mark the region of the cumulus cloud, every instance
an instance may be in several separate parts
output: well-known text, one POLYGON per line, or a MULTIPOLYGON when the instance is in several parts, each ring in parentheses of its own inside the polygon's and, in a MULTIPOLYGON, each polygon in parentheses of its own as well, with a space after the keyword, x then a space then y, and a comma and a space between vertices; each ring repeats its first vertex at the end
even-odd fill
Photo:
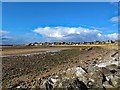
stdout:
POLYGON ((44 36, 47 38, 49 38, 50 41, 71 41, 75 42, 84 41, 94 41, 99 40, 101 41, 110 39, 112 40, 116 40, 118 35, 116 34, 118 33, 108 34, 106 35, 104 34, 100 31, 95 29, 91 29, 80 27, 63 27, 57 26, 59 27, 41 27, 34 30, 33 30, 34 32, 44 36))
POLYGON ((114 16, 116 17, 113 17, 109 20, 112 22, 118 22, 120 20, 120 16, 114 16))
POLYGON ((27 33, 20 35, 22 34, 16 35, 12 34, 12 33, 5 30, 0 30, 0 44, 26 44, 27 43, 39 41, 39 38, 37 38, 36 34, 32 32, 27 33))
POLYGON ((115 33, 111 34, 108 34, 107 37, 111 39, 117 39, 119 35, 117 34, 119 33, 115 33))
POLYGON ((103 34, 103 32, 97 29, 92 29, 80 27, 63 27, 60 26, 56 27, 42 27, 34 29, 33 32, 22 35, 22 38, 21 35, 13 35, 7 31, 3 30, 0 30, 0 44, 23 44, 37 41, 40 42, 40 41, 45 42, 47 41, 48 42, 60 41, 73 42, 89 41, 94 41, 98 40, 102 41, 109 40, 116 40, 118 39, 118 35, 117 33, 107 34, 103 34), (40 38, 39 36, 40 34, 40 38), (41 36, 42 34, 42 38, 41 36), (34 32, 36 33, 33 33, 34 32))

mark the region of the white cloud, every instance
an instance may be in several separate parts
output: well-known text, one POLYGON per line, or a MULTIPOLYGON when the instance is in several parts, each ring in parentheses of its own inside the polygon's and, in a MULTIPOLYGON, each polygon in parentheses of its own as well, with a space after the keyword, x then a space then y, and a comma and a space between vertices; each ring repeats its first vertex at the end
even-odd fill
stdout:
POLYGON ((118 22, 119 19, 120 21, 120 16, 117 16, 113 17, 109 20, 112 22, 118 22))
MULTIPOLYGON (((39 41, 39 38, 37 38, 36 34, 32 32, 27 33, 20 35, 22 34, 17 35, 11 34, 12 33, 4 30, 0 30, 0 44, 26 44, 27 43, 39 41)), ((43 39, 44 39, 44 38, 43 37, 43 39)))
POLYGON ((114 33, 112 34, 108 34, 107 37, 109 37, 111 39, 117 39, 118 37, 118 33, 114 33))
POLYGON ((39 34, 45 35, 46 37, 59 38, 64 37, 68 35, 75 34, 85 34, 83 35, 88 34, 98 33, 99 32, 100 34, 100 31, 96 30, 90 30, 85 28, 79 27, 45 27, 43 28, 41 27, 36 29, 33 31, 39 34))
POLYGON ((4 30, 0 30, 0 38, 7 37, 7 35, 9 32, 4 30))
POLYGON ((97 34, 99 38, 100 37, 103 35, 100 33, 97 34))
POLYGON ((102 32, 98 30, 85 28, 81 27, 62 27, 58 26, 60 27, 41 27, 34 30, 33 30, 34 32, 42 35, 49 39, 51 41, 79 41, 77 42, 82 41, 88 41, 103 40, 109 40, 107 39, 116 40, 117 38, 117 33, 109 34, 106 35, 102 33, 102 32))

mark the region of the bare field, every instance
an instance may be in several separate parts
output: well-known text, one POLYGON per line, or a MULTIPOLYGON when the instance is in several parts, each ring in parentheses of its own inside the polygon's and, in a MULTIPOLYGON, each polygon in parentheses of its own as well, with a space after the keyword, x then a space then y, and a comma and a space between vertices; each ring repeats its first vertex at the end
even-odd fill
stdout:
POLYGON ((51 50, 62 50, 78 47, 103 47, 111 49, 118 49, 118 46, 114 45, 116 46, 112 45, 108 44, 110 45, 106 44, 102 45, 96 45, 92 44, 94 45, 61 45, 47 46, 6 46, 2 47, 1 51, 0 51, 2 55, 9 55, 22 54, 26 54, 39 52, 43 52, 51 50))
POLYGON ((43 46, 39 47, 41 46, 36 47, 32 46, 29 47, 25 46, 15 46, 17 47, 13 46, 15 47, 3 47, 2 50, 2 55, 9 55, 22 54, 27 54, 32 53, 43 52, 51 50, 63 50, 68 49, 70 48, 64 47, 41 47, 43 46))

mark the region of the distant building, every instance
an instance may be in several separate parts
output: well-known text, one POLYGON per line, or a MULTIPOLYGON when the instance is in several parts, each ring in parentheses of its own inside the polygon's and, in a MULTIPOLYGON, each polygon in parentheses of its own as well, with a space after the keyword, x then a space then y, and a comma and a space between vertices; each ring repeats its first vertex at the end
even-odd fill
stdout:
POLYGON ((115 41, 109 40, 105 43, 109 44, 112 43, 116 43, 114 42, 115 41))
POLYGON ((33 43, 29 43, 28 46, 33 46, 33 43))

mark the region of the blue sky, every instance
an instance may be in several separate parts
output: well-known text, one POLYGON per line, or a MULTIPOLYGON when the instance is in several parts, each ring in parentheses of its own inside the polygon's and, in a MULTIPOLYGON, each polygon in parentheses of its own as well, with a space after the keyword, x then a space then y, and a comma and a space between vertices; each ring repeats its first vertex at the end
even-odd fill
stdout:
POLYGON ((98 40, 117 39, 118 27, 118 7, 117 3, 103 2, 93 3, 95 2, 88 2, 82 3, 84 2, 74 3, 67 3, 63 2, 59 3, 47 2, 44 3, 40 2, 35 3, 31 2, 23 3, 17 2, 19 3, 2 3, 2 29, 1 34, 2 32, 3 43, 12 44, 17 44, 33 42, 37 41, 40 42, 49 41, 47 42, 60 41, 73 41, 77 42, 82 41, 93 41, 98 40))

